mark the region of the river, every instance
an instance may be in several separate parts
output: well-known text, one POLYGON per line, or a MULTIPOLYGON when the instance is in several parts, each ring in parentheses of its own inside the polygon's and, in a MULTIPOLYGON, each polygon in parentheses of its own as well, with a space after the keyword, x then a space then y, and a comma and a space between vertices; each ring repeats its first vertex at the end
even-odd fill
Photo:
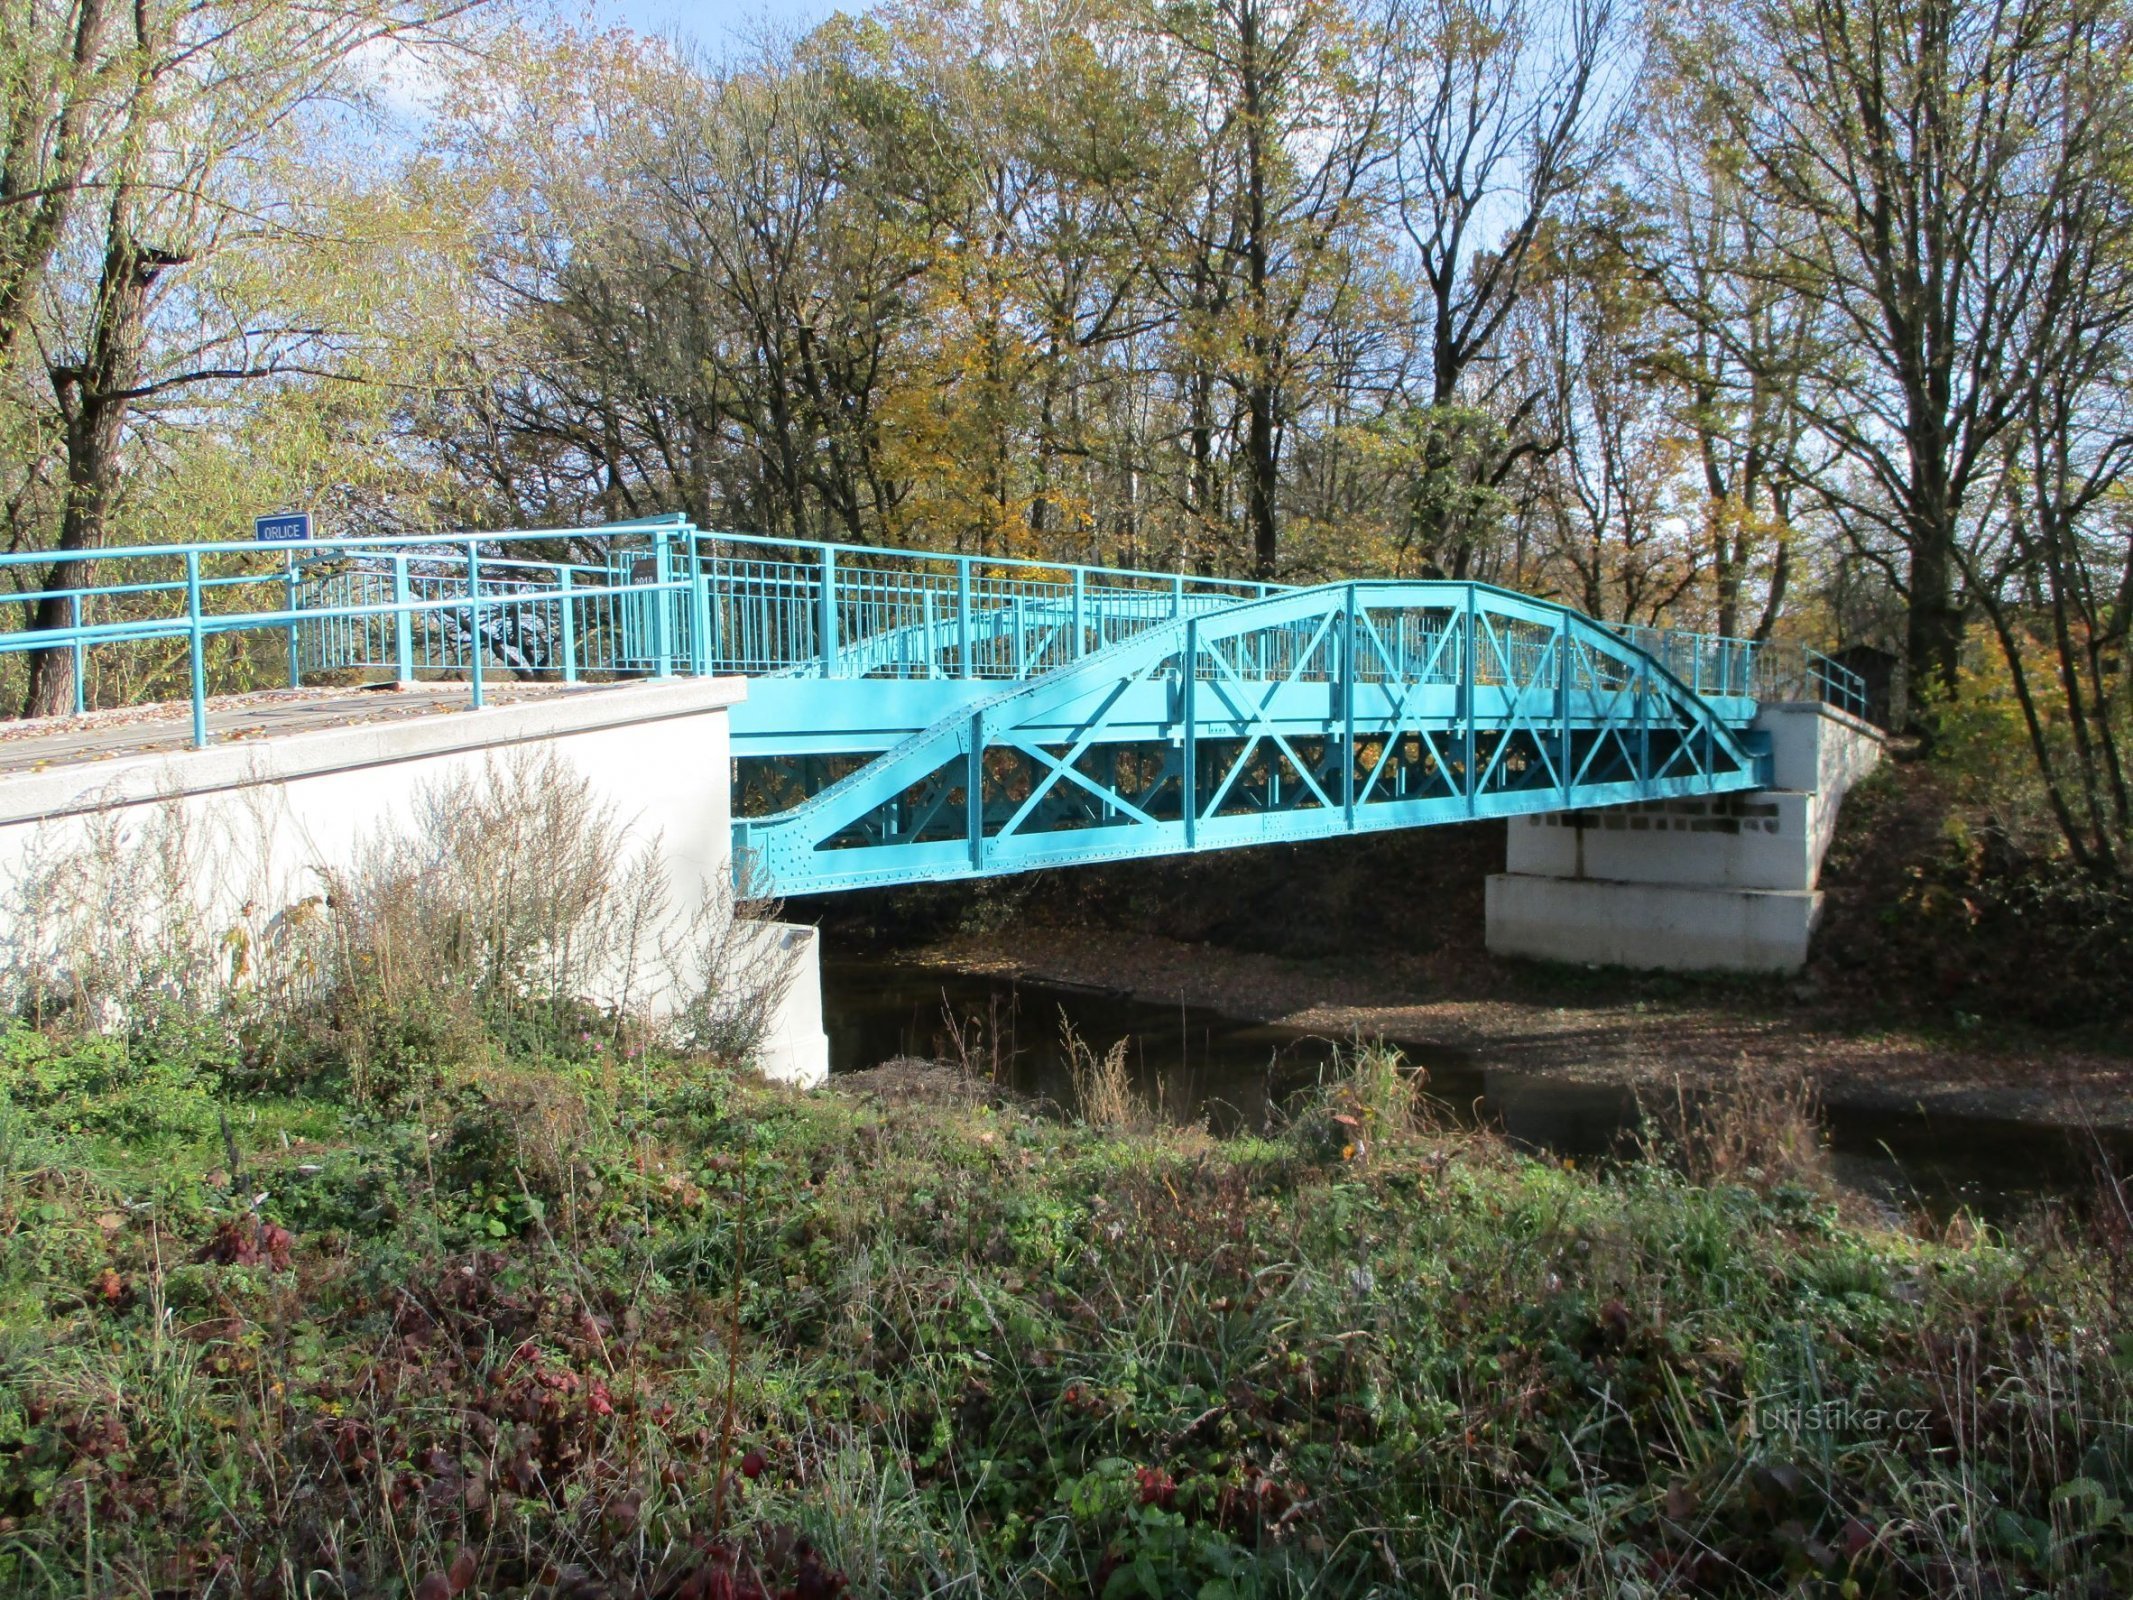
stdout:
MULTIPOLYGON (((1109 991, 911 965, 830 949, 823 962, 824 1007, 833 1073, 861 1070, 901 1056, 956 1060, 1040 1103, 1072 1105, 1065 1029, 1100 1052, 1123 1038, 1140 1091, 1169 1121, 1206 1122, 1218 1133, 1261 1130, 1277 1119, 1282 1103, 1328 1070, 1347 1041, 1109 991)), ((2086 1191, 2094 1180, 2093 1140, 2099 1136, 2121 1172, 2133 1161, 2133 1140, 2123 1133, 2097 1136, 2052 1124, 1839 1107, 1825 1113, 1832 1168, 1837 1180, 1897 1209, 1944 1218, 1966 1208, 1980 1217, 2004 1221, 2031 1203, 2086 1191)), ((1443 1114, 1459 1122, 1495 1127, 1520 1146, 1581 1161, 1617 1157, 1633 1149, 1640 1115, 1632 1088, 1579 1082, 1555 1074, 1484 1066, 1459 1049, 1408 1046, 1402 1052, 1427 1072, 1427 1088, 1443 1114)))

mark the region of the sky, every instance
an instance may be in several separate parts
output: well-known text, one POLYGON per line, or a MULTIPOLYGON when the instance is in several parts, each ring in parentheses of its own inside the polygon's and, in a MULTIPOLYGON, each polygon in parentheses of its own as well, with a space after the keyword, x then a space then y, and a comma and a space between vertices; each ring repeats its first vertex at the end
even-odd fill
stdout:
POLYGON ((676 34, 720 56, 743 42, 752 27, 766 20, 778 27, 805 31, 840 9, 855 11, 866 8, 862 0, 751 0, 598 0, 598 12, 647 33, 676 34))
MULTIPOLYGON (((556 14, 570 21, 603 26, 621 24, 645 34, 676 37, 686 46, 697 46, 713 59, 747 51, 752 35, 768 24, 776 32, 804 33, 840 10, 856 13, 866 10, 873 0, 552 0, 556 14)), ((419 139, 436 110, 442 81, 422 51, 384 40, 365 50, 387 123, 382 135, 389 146, 410 146, 419 139)))

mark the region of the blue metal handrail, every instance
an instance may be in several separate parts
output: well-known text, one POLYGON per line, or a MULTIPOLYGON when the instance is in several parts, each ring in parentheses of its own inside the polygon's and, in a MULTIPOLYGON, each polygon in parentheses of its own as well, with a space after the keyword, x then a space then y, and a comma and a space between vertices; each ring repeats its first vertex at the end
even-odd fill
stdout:
MULTIPOLYGON (((478 708, 490 660, 516 671, 553 674, 565 683, 608 677, 694 674, 1026 680, 1176 620, 1292 591, 1289 585, 1003 557, 905 550, 700 529, 680 519, 656 518, 587 527, 320 539, 299 549, 236 541, 0 555, 0 572, 115 565, 125 580, 1 594, 0 655, 50 649, 72 651, 77 711, 92 650, 159 640, 183 640, 195 746, 207 744, 208 644, 236 633, 282 636, 290 684, 320 670, 384 669, 407 681, 421 671, 463 673, 478 708), (30 608, 56 597, 69 611, 66 627, 29 629, 30 608), (216 571, 214 567, 275 557, 266 571, 216 571)), ((1699 694, 1745 702, 1777 693, 1779 653, 1759 643, 1663 630, 1616 628, 1699 694)), ((1866 699, 1856 674, 1807 651, 1795 669, 1806 693, 1863 712, 1866 699)), ((1294 649, 1269 633, 1254 649, 1294 649)))

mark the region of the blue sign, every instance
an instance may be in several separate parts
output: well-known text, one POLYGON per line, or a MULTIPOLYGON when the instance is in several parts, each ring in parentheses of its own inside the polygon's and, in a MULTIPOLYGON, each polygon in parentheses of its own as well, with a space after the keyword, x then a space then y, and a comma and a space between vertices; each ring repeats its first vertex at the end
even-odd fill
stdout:
POLYGON ((313 536, 313 521, 311 512, 303 511, 259 516, 255 520, 255 536, 260 542, 308 542, 313 536))

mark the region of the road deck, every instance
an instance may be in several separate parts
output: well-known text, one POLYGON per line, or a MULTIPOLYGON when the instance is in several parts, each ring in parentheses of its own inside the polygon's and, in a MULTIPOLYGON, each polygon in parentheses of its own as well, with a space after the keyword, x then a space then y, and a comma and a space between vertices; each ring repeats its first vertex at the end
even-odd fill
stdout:
MULTIPOLYGON (((280 689, 210 698, 208 712, 209 737, 214 744, 250 741, 327 729, 463 713, 471 709, 467 685, 462 682, 355 688, 280 689)), ((191 705, 181 701, 90 712, 84 715, 0 723, 0 775, 187 750, 192 743, 191 705)), ((508 683, 485 684, 485 704, 499 706, 561 696, 590 694, 618 686, 508 683)))

